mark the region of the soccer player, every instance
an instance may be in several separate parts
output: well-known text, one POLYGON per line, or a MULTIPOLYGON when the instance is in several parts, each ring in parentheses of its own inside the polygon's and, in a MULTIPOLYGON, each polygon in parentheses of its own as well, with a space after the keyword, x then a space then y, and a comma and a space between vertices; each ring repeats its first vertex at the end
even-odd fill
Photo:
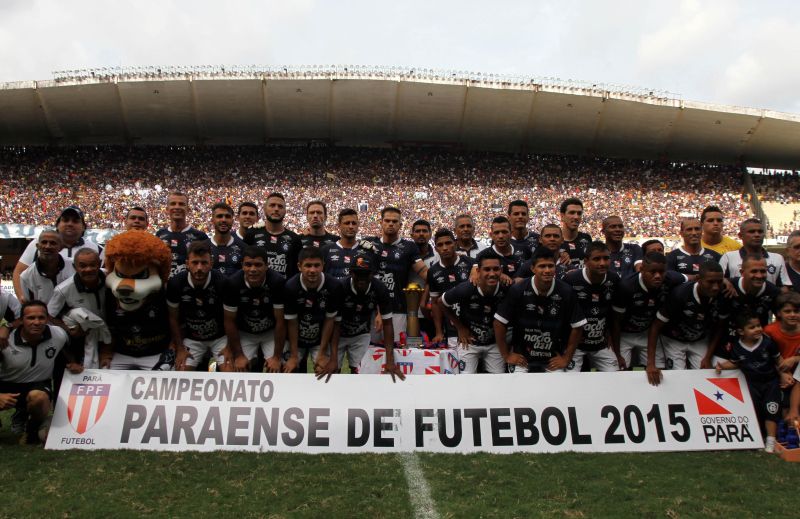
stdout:
POLYGON ((240 239, 244 241, 247 230, 253 226, 258 222, 258 206, 253 202, 249 201, 245 201, 238 206, 237 213, 237 217, 238 227, 235 234, 240 239))
POLYGON ((702 225, 701 247, 712 250, 716 252, 721 256, 728 252, 738 250, 741 246, 736 240, 722 234, 723 228, 723 215, 718 206, 708 206, 702 210, 700 221, 702 225))
POLYGON ((248 371, 248 360, 243 356, 228 360, 222 354, 227 342, 225 334, 223 314, 223 288, 224 276, 212 269, 211 248, 209 241, 195 241, 190 244, 187 251, 187 270, 171 277, 167 285, 167 301, 172 342, 176 347, 175 369, 181 371, 194 371, 206 355, 210 354, 217 363, 221 371, 248 371))
POLYGON ((456 217, 455 224, 455 233, 457 238, 456 253, 459 255, 467 256, 471 258, 476 258, 478 253, 487 247, 483 242, 476 241, 474 237, 475 229, 473 218, 467 214, 461 214, 456 217))
POLYGON ((689 280, 695 280, 702 264, 708 261, 719 262, 721 257, 718 253, 710 249, 704 249, 701 245, 701 240, 702 228, 700 220, 693 218, 686 218, 681 220, 680 225, 680 232, 683 242, 683 246, 673 250, 667 255, 667 269, 687 276, 689 280))
MULTIPOLYGON (((86 247, 102 252, 102 247, 90 240, 83 238, 86 228, 84 214, 78 207, 73 205, 64 209, 56 221, 56 230, 62 240, 60 254, 65 259, 71 260, 75 252, 80 249, 86 247)), ((38 253, 38 240, 32 240, 28 245, 16 264, 12 277, 15 293, 21 304, 27 299, 20 286, 20 276, 35 260, 38 253)))
POLYGON ((518 248, 511 243, 511 225, 508 219, 503 216, 493 218, 490 229, 491 238, 493 243, 491 247, 486 249, 481 254, 492 252, 503 259, 503 273, 501 279, 504 284, 510 284, 519 271, 524 261, 524 251, 518 248))
POLYGON ((539 234, 528 230, 528 225, 530 220, 528 203, 522 200, 514 200, 509 204, 507 212, 511 227, 511 243, 518 249, 522 251, 524 260, 530 259, 532 252, 539 245, 539 234))
POLYGON ((268 372, 276 373, 280 371, 284 346, 286 341, 286 326, 284 318, 284 277, 269 269, 266 250, 248 245, 243 252, 242 270, 228 278, 223 295, 224 325, 230 357, 234 357, 234 364, 241 355, 245 356, 253 370, 260 349, 265 362, 264 367, 268 372))
POLYGON ((766 432, 765 452, 774 453, 777 423, 780 419, 780 405, 781 399, 779 366, 781 357, 778 347, 768 336, 763 334, 762 324, 757 316, 745 311, 736 316, 736 327, 739 338, 732 346, 729 360, 720 360, 715 366, 718 374, 724 369, 741 369, 745 377, 759 421, 763 421, 766 432))
POLYGON ((331 276, 326 276, 323 272, 323 261, 321 251, 315 247, 308 247, 301 250, 298 260, 298 268, 300 272, 287 281, 284 290, 284 315, 287 322, 287 331, 290 350, 285 353, 284 372, 307 372, 306 360, 309 355, 318 375, 324 375, 335 372, 338 368, 338 353, 331 341, 334 331, 335 320, 339 312, 343 296, 341 283, 331 276), (332 351, 328 351, 330 345, 332 351))
POLYGON ((299 251, 303 248, 299 236, 295 233, 285 228, 284 221, 286 214, 286 205, 284 196, 280 193, 274 192, 269 194, 264 206, 264 212, 266 220, 263 227, 251 227, 246 234, 245 243, 263 248, 267 253, 269 264, 269 268, 288 279, 297 272, 297 260, 299 251))
POLYGON ((350 274, 350 269, 358 254, 373 254, 371 243, 367 250, 356 239, 359 228, 358 212, 351 208, 345 208, 338 213, 338 228, 340 236, 339 240, 322 248, 325 273, 340 280, 348 278, 350 274))
POLYGON ((189 210, 188 196, 181 192, 175 191, 168 194, 166 210, 169 220, 169 225, 157 231, 156 236, 160 239, 170 248, 172 255, 171 277, 186 270, 187 248, 192 241, 205 241, 209 239, 205 233, 191 226, 187 221, 189 210))
POLYGON ((599 371, 619 371, 619 364, 610 339, 608 322, 612 316, 612 300, 620 282, 619 275, 609 271, 610 254, 607 246, 603 242, 594 241, 587 246, 583 269, 569 271, 564 277, 564 282, 571 286, 587 322, 584 326, 582 342, 576 345, 576 349, 566 349, 566 356, 572 359, 565 371, 580 372, 584 363, 590 363, 599 371))
POLYGON ((582 221, 583 209, 583 205, 582 201, 576 198, 568 198, 562 202, 559 209, 560 213, 562 234, 564 241, 561 246, 562 258, 560 261, 567 262, 568 270, 573 270, 579 268, 582 264, 585 254, 585 249, 593 239, 589 234, 579 231, 579 227, 582 221))
POLYGON ((494 317, 494 334, 499 349, 511 372, 518 373, 563 371, 573 359, 566 356, 565 351, 574 351, 582 339, 583 327, 587 322, 583 315, 575 293, 569 285, 555 278, 556 262, 550 250, 540 246, 532 253, 533 275, 532 280, 510 286, 506 296, 500 304, 494 317), (510 346, 505 338, 509 328, 513 330, 510 346))
POLYGON ((466 364, 461 373, 472 374, 477 372, 478 362, 482 359, 488 373, 503 373, 506 367, 504 358, 499 349, 495 338, 494 317, 502 300, 509 289, 500 283, 500 276, 502 272, 502 258, 494 254, 487 253, 480 256, 478 263, 478 280, 476 285, 466 280, 444 292, 437 301, 436 305, 449 321, 453 323, 456 330, 455 342, 459 349, 459 357, 466 364))
POLYGON ((788 237, 786 252, 787 254, 786 269, 792 284, 792 289, 796 292, 800 292, 800 230, 793 231, 788 237))
POLYGON ((455 237, 449 229, 441 229, 436 232, 434 239, 439 260, 430 266, 427 276, 427 286, 431 302, 431 311, 435 334, 431 342, 440 343, 446 339, 452 349, 456 346, 455 342, 457 338, 456 331, 445 317, 441 307, 435 304, 442 294, 461 283, 469 280, 470 275, 474 262, 470 257, 457 255, 455 251, 455 237))
POLYGON ((16 296, 21 303, 28 301, 39 300, 47 304, 52 296, 56 285, 68 279, 75 274, 72 260, 64 258, 60 253, 63 244, 61 234, 53 230, 45 230, 40 233, 36 245, 37 251, 33 264, 26 268, 19 277, 21 291, 16 296))
POLYGON ((765 258, 767 265, 767 280, 779 286, 791 288, 791 280, 787 271, 783 257, 778 254, 768 252, 763 246, 765 233, 763 223, 759 220, 752 217, 741 222, 739 236, 742 240, 743 246, 737 250, 728 252, 723 255, 720 262, 726 277, 733 277, 740 272, 743 260, 746 256, 755 255, 765 258))
POLYGON ((364 355, 369 347, 372 316, 375 312, 381 318, 382 326, 383 342, 386 346, 386 366, 385 371, 393 376, 398 375, 403 379, 402 371, 395 366, 393 354, 393 336, 392 306, 389 292, 382 282, 373 276, 373 258, 371 254, 358 254, 355 259, 351 268, 349 278, 344 280, 343 299, 341 306, 338 333, 334 333, 333 342, 338 355, 338 366, 343 365, 345 354, 347 357, 351 373, 357 373, 364 355))
MULTIPOLYGON (((617 359, 621 369, 631 368, 635 362, 642 366, 647 366, 647 332, 656 316, 657 311, 662 308, 671 289, 681 284, 684 280, 683 276, 666 270, 666 259, 663 254, 652 252, 645 256, 639 273, 622 280, 612 300, 612 308, 614 312, 611 325, 612 346, 617 354, 617 359)), ((661 369, 665 366, 663 352, 660 348, 656 350, 655 365, 661 369)))
POLYGON ((723 280, 722 269, 718 263, 707 262, 702 264, 696 281, 684 283, 671 291, 664 305, 658 312, 648 332, 648 360, 646 370, 649 382, 654 385, 659 385, 662 376, 661 370, 656 367, 656 350, 660 341, 664 350, 666 369, 686 369, 687 365, 692 369, 711 367, 710 363, 704 366, 709 351, 713 352, 726 333, 725 321, 728 317, 726 306, 721 295, 723 280))
POLYGON ((214 229, 214 234, 210 242, 212 262, 212 268, 224 276, 229 276, 241 269, 243 249, 247 246, 236 234, 232 233, 233 217, 233 208, 225 202, 217 202, 212 208, 212 222, 214 229))
MULTIPOLYGON (((760 321, 762 326, 766 326, 769 322, 773 305, 782 291, 767 280, 767 264, 762 256, 747 256, 741 266, 741 275, 730 280, 735 292, 735 297, 726 300, 729 307, 730 320, 727 339, 719 345, 718 351, 712 353, 721 359, 728 359, 731 348, 737 339, 737 333, 736 316, 746 312, 757 317, 760 321)), ((713 359, 714 365, 720 359, 713 359)))
MULTIPOLYGON (((543 226, 540 233, 539 244, 552 251, 556 264, 556 279, 562 279, 567 272, 567 268, 565 264, 559 262, 560 256, 560 249, 563 239, 561 229, 557 224, 548 224, 543 226)), ((529 279, 533 275, 532 268, 532 260, 529 259, 522 264, 514 282, 519 282, 523 279, 529 279)))
POLYGON ((308 203, 306 207, 306 218, 308 226, 307 232, 300 236, 300 239, 303 247, 307 247, 312 246, 322 248, 329 244, 335 243, 340 238, 334 234, 328 232, 326 228, 327 212, 327 206, 322 200, 315 200, 308 203))
MULTIPOLYGON (((407 312, 405 295, 402 290, 407 286, 410 273, 415 273, 425 280, 428 269, 420 257, 418 248, 413 241, 402 239, 399 235, 402 225, 402 213, 397 207, 387 206, 381 210, 381 237, 371 239, 378 262, 376 276, 382 281, 389 291, 392 299, 393 330, 395 335, 394 340, 398 342, 400 333, 407 331, 407 312)), ((376 317, 375 330, 382 330, 382 324, 376 317)))
POLYGON ((664 245, 660 240, 655 239, 651 239, 646 241, 642 244, 642 249, 645 256, 650 253, 653 252, 663 255, 665 254, 665 250, 664 245))
POLYGON ((606 217, 602 222, 602 232, 605 238, 610 255, 609 271, 618 275, 623 279, 636 272, 637 266, 641 263, 643 256, 642 248, 637 243, 623 243, 625 232, 625 227, 622 219, 615 215, 606 217))
MULTIPOLYGON (((46 429, 40 430, 51 411, 53 398, 51 384, 56 354, 64 348, 68 341, 68 334, 58 327, 49 325, 46 306, 42 301, 31 300, 21 306, 21 325, 8 336, 8 346, 0 350, 0 400, 2 409, 14 408, 22 417, 26 417, 24 443, 35 444, 46 439, 46 429)), ((84 367, 70 356, 66 365, 71 373, 80 373, 84 367)))
POLYGON ((140 230, 147 231, 149 226, 149 220, 146 211, 142 207, 134 206, 127 210, 124 222, 124 230, 140 230))

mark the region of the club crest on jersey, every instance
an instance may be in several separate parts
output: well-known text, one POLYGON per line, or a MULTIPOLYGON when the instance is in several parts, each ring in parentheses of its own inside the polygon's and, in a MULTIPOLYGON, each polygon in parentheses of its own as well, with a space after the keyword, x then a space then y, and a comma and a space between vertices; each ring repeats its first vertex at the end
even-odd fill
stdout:
POLYGON ((775 274, 776 270, 776 266, 771 264, 767 266, 767 269, 768 273, 772 275, 775 274))
POLYGON ((100 420, 104 413, 109 399, 111 384, 73 384, 68 399, 67 414, 70 424, 75 432, 82 435, 89 430, 100 420))

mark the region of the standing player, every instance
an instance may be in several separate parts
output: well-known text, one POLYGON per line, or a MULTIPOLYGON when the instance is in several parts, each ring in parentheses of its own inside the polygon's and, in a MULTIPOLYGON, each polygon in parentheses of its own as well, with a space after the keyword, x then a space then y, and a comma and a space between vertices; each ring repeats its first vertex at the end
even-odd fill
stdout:
MULTIPOLYGON (((635 364, 647 366, 647 333, 655 318, 658 310, 663 307, 670 290, 684 282, 683 276, 666 270, 666 259, 663 254, 652 252, 645 256, 639 273, 622 280, 612 300, 613 317, 611 327, 612 346, 617 355, 617 359, 621 369, 631 368, 635 364)), ((655 365, 661 370, 665 367, 663 350, 659 348, 656 351, 655 365)))
POLYGON ((665 254, 665 250, 664 245, 660 240, 655 239, 651 239, 646 241, 642 244, 642 249, 645 256, 652 252, 654 252, 663 255, 665 254))
POLYGON ((576 198, 568 198, 562 202, 559 209, 560 213, 562 236, 564 240, 561 247, 562 254, 560 262, 566 262, 569 270, 573 270, 579 268, 582 264, 585 254, 585 249, 593 239, 589 234, 579 231, 579 227, 582 221, 583 209, 583 205, 582 201, 576 198))
POLYGON ((327 374, 335 372, 338 368, 337 361, 338 354, 331 340, 334 333, 334 324, 342 302, 342 287, 339 281, 323 273, 323 262, 321 251, 315 247, 301 249, 298 264, 300 272, 286 282, 284 293, 285 301, 284 313, 287 324, 287 332, 290 349, 285 356, 284 372, 307 372, 306 359, 310 356, 316 372, 327 374))
POLYGON ((308 203, 306 207, 306 218, 308 226, 307 232, 299 237, 303 247, 307 247, 312 246, 322 248, 329 244, 335 243, 340 238, 334 234, 328 232, 326 228, 327 212, 327 207, 325 203, 320 200, 315 200, 308 203))
POLYGON ((524 251, 518 248, 511 243, 511 225, 508 219, 503 216, 493 218, 490 229, 491 237, 493 244, 490 248, 484 250, 480 254, 487 254, 491 251, 503 259, 503 274, 501 280, 504 284, 510 284, 521 268, 524 258, 524 251))
POLYGON ((351 208, 347 208, 340 211, 338 215, 338 228, 340 236, 339 240, 322 248, 325 273, 340 280, 348 278, 350 274, 350 269, 354 262, 357 255, 362 254, 372 254, 372 247, 369 243, 369 249, 365 249, 356 239, 359 228, 358 212, 351 208))
POLYGON ((238 238, 244 241, 248 229, 255 225, 258 221, 258 207, 254 202, 248 201, 244 201, 238 207, 237 214, 238 228, 235 233, 238 238))
MULTIPOLYGON (((402 216, 400 210, 395 207, 388 206, 381 210, 381 237, 371 239, 378 262, 376 275, 384 284, 389 291, 392 299, 392 307, 395 341, 399 341, 399 333, 407 331, 407 312, 405 296, 403 289, 407 286, 410 273, 415 273, 424 279, 427 275, 427 268, 420 257, 418 248, 413 241, 402 239, 399 235, 402 225, 402 216)), ((377 318, 374 328, 379 331, 382 325, 377 318)))
POLYGON ((386 372, 393 375, 398 374, 404 379, 403 372, 395 367, 393 353, 393 339, 394 335, 390 294, 381 281, 373 277, 372 265, 373 259, 370 254, 359 254, 355 259, 348 279, 343 280, 343 300, 341 304, 340 318, 338 333, 334 333, 333 340, 334 348, 338 354, 338 365, 343 365, 345 354, 347 357, 351 373, 358 373, 362 359, 370 344, 370 333, 373 313, 381 318, 383 342, 386 346, 386 372))
POLYGON ((792 284, 792 289, 797 292, 800 292, 800 230, 796 230, 791 233, 788 238, 786 252, 787 254, 786 269, 792 284))
POLYGON ((45 230, 40 233, 36 244, 37 252, 33 263, 23 271, 19 279, 21 292, 16 295, 21 302, 39 300, 47 304, 52 296, 55 288, 58 284, 72 277, 75 273, 71 259, 66 259, 59 253, 62 248, 62 239, 60 234, 53 230, 45 230))
POLYGON ((172 264, 170 277, 186 270, 187 248, 192 241, 205 241, 209 239, 205 233, 194 228, 187 221, 189 210, 188 197, 184 193, 175 191, 170 193, 167 198, 167 205, 166 209, 170 225, 157 231, 156 236, 160 239, 170 248, 172 255, 172 264))
POLYGON ((656 350, 660 340, 665 353, 667 369, 697 369, 711 365, 702 366, 709 351, 713 352, 726 333, 725 322, 728 317, 721 293, 723 282, 722 270, 719 264, 708 262, 702 264, 696 281, 684 283, 671 291, 664 305, 659 311, 648 332, 648 359, 646 371, 649 382, 657 386, 661 380, 661 370, 656 367, 656 350))
POLYGON ((461 214, 456 217, 455 224, 455 232, 457 240, 456 247, 456 254, 466 256, 474 259, 480 251, 486 248, 487 245, 474 239, 475 228, 473 218, 467 214, 461 214))
POLYGON ((694 281, 697 277, 701 264, 710 261, 719 263, 721 256, 715 251, 710 249, 706 249, 701 246, 701 240, 702 228, 700 220, 693 218, 686 218, 681 220, 680 225, 680 232, 683 242, 683 246, 673 250, 667 255, 667 269, 685 275, 690 280, 694 281))
POLYGON ((228 276, 239 271, 241 267, 243 251, 246 245, 236 234, 232 233, 233 217, 233 208, 225 202, 218 202, 212 208, 212 221, 214 229, 214 235, 210 242, 212 262, 212 268, 224 276, 228 276))
POLYGON ((701 247, 712 250, 716 252, 721 256, 728 252, 738 250, 741 246, 736 240, 722 234, 723 230, 723 215, 720 209, 716 206, 708 206, 702 210, 700 221, 702 225, 701 247))
POLYGON ((488 253, 482 255, 478 261, 478 280, 476 286, 467 280, 447 290, 435 304, 456 329, 455 343, 460 349, 460 359, 466 363, 462 373, 469 374, 476 373, 479 361, 483 360, 488 373, 503 373, 505 369, 505 362, 495 339, 494 316, 508 289, 499 282, 502 269, 502 258, 488 253))
MULTIPOLYGON (((546 224, 541 230, 539 241, 540 245, 552 251, 554 259, 556 260, 556 279, 562 279, 568 270, 565 265, 559 262, 560 256, 560 249, 563 239, 560 226, 553 224, 546 224)), ((532 268, 532 260, 528 260, 522 264, 515 280, 517 282, 521 279, 529 279, 533 275, 532 268)))
POLYGON ((124 222, 124 230, 138 230, 147 231, 149 226, 149 218, 144 208, 138 206, 134 206, 127 210, 124 222))
POLYGON ((262 248, 266 251, 269 262, 269 268, 288 279, 297 272, 297 263, 298 253, 302 248, 302 244, 297 234, 285 228, 284 223, 286 212, 285 197, 280 193, 274 192, 269 194, 264 206, 264 212, 266 220, 263 227, 254 226, 247 231, 245 243, 262 248))
POLYGON ((586 255, 583 269, 568 272, 563 280, 571 286, 587 322, 584 326, 582 342, 573 350, 568 349, 565 355, 573 360, 567 367, 566 371, 580 372, 585 362, 590 363, 599 371, 619 371, 619 364, 610 339, 609 328, 609 321, 612 316, 612 301, 620 281, 619 275, 609 271, 610 256, 608 248, 603 242, 595 241, 590 243, 586 249, 586 255))
POLYGON ((530 220, 528 203, 522 200, 514 200, 509 204, 507 212, 511 227, 511 242, 514 247, 522 251, 524 260, 530 259, 532 252, 539 245, 539 234, 528 230, 528 225, 530 220))
POLYGON ((224 324, 229 354, 235 361, 243 354, 253 370, 260 349, 265 362, 264 367, 268 372, 276 373, 280 371, 283 351, 286 340, 286 327, 284 317, 284 278, 268 268, 266 250, 248 245, 243 252, 242 270, 228 278, 223 297, 224 324))
POLYGON ((643 260, 643 252, 641 247, 635 243, 623 243, 625 232, 625 227, 622 220, 619 216, 608 216, 602 222, 602 232, 605 238, 610 255, 609 271, 618 275, 623 279, 635 273, 638 265, 643 260))
POLYGON ((767 280, 779 286, 791 288, 791 280, 787 271, 783 257, 778 254, 768 252, 763 246, 765 233, 763 224, 759 219, 751 218, 741 222, 739 235, 744 245, 738 250, 725 253, 719 261, 727 277, 735 277, 740 271, 744 257, 754 255, 763 257, 767 264, 767 280))
POLYGON ((472 258, 457 255, 455 251, 455 240, 452 232, 447 229, 441 229, 436 232, 434 239, 439 260, 430 266, 427 276, 427 285, 431 302, 431 311, 435 334, 431 342, 438 343, 443 342, 446 338, 451 348, 456 346, 455 342, 457 337, 456 331, 445 317, 440 306, 435 303, 442 294, 461 283, 469 280, 471 270, 474 264, 472 258))
POLYGON ((175 369, 181 371, 194 371, 208 353, 216 360, 222 371, 246 371, 248 366, 245 357, 238 357, 230 363, 223 357, 223 350, 227 344, 223 319, 223 275, 212 269, 211 249, 208 241, 195 241, 189 245, 187 253, 187 270, 170 278, 167 287, 167 301, 172 342, 176 348, 175 369))
POLYGON ((583 326, 587 323, 574 292, 570 286, 563 282, 555 279, 555 261, 550 250, 540 246, 533 252, 533 276, 531 280, 516 284, 509 288, 507 295, 500 304, 494 317, 494 334, 499 349, 510 370, 515 373, 544 372, 560 371, 566 368, 572 360, 564 352, 574 350, 582 340, 583 326), (505 337, 510 327, 513 331, 510 349, 505 337))

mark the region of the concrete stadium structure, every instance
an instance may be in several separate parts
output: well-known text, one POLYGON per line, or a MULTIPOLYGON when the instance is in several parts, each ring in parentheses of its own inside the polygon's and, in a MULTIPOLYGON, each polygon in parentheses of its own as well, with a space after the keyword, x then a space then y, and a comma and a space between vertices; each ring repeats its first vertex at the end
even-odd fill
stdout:
POLYGON ((669 94, 618 85, 603 85, 543 78, 531 78, 384 67, 139 67, 127 69, 101 69, 56 73, 53 80, 0 84, 0 145, 184 144, 189 145, 259 144, 318 141, 338 145, 374 146, 431 145, 514 152, 570 154, 740 164, 753 167, 800 169, 800 116, 764 110, 690 102, 669 94))

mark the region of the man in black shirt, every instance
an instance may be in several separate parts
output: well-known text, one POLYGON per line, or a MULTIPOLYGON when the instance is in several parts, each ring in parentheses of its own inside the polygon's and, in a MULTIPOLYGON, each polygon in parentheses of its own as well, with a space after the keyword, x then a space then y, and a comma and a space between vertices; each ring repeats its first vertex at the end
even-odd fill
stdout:
POLYGON ((719 263, 720 259, 720 255, 716 252, 710 249, 705 249, 701 245, 702 226, 699 219, 693 218, 681 219, 680 228, 680 232, 683 242, 683 246, 673 250, 667 255, 667 269, 687 276, 690 281, 695 281, 701 265, 708 261, 719 263))
POLYGON ((611 346, 609 330, 612 300, 620 281, 619 275, 609 271, 610 254, 608 248, 603 242, 593 241, 586 249, 586 255, 583 269, 569 271, 563 280, 573 288, 584 316, 588 322, 584 326, 583 340, 574 352, 569 350, 565 353, 573 359, 565 371, 580 372, 584 362, 590 362, 599 371, 619 371, 618 359, 611 346))
POLYGON ((513 245, 511 241, 511 225, 508 219, 503 216, 493 218, 490 229, 490 233, 493 244, 490 248, 484 250, 480 254, 492 252, 503 259, 503 273, 501 277, 501 282, 505 284, 511 284, 519 271, 524 261, 524 251, 513 245))
POLYGON ((300 237, 303 248, 311 246, 322 248, 337 241, 340 237, 328 232, 326 228, 327 212, 327 206, 322 200, 315 200, 308 203, 306 207, 306 216, 308 228, 300 237))
POLYGON ((237 214, 238 228, 235 234, 240 239, 244 241, 247 229, 248 229, 257 223, 259 218, 257 205, 253 202, 249 201, 244 201, 238 207, 237 214))
POLYGON ((290 349, 285 356, 284 371, 307 372, 307 367, 303 361, 310 356, 315 367, 315 373, 324 375, 336 372, 338 368, 338 354, 331 340, 334 333, 335 321, 340 309, 343 297, 341 283, 334 278, 323 273, 323 262, 321 252, 317 247, 307 247, 300 252, 298 266, 300 272, 286 282, 284 293, 285 298, 284 315, 287 322, 287 331, 290 349))
POLYGON ((231 363, 224 358, 223 351, 227 342, 224 331, 223 314, 223 285, 224 277, 218 272, 212 270, 210 242, 192 242, 188 249, 187 270, 172 277, 167 286, 167 301, 172 342, 176 345, 176 355, 175 368, 180 371, 191 371, 196 369, 200 362, 207 354, 211 354, 222 371, 246 371, 248 366, 245 358, 230 359, 231 363))
POLYGON ((187 257, 187 248, 192 241, 204 241, 209 239, 205 233, 194 228, 187 221, 189 211, 188 196, 181 192, 171 192, 167 198, 167 212, 169 219, 169 225, 157 231, 156 236, 160 239, 170 248, 172 255, 172 264, 170 276, 173 276, 186 269, 185 265, 187 257))
POLYGON ((212 208, 212 220, 215 232, 210 244, 213 269, 224 276, 230 276, 241 269, 242 255, 245 244, 232 230, 233 220, 233 208, 224 202, 218 202, 212 208))
POLYGON ((539 243, 539 235, 535 232, 528 230, 528 225, 530 220, 528 203, 523 200, 514 200, 509 204, 507 212, 511 227, 511 242, 514 247, 522 251, 524 261, 528 260, 539 243))
POLYGON ((503 373, 506 367, 504 358, 497 345, 493 321, 499 305, 509 290, 499 282, 502 269, 502 260, 499 256, 486 253, 480 256, 477 269, 478 275, 477 285, 464 281, 449 289, 438 299, 436 305, 457 330, 455 342, 459 348, 459 355, 466 365, 461 372, 467 374, 476 373, 479 360, 483 359, 488 373, 503 373))
POLYGON ((269 194, 264 206, 264 212, 266 220, 263 225, 256 224, 247 231, 244 243, 262 248, 267 252, 269 263, 269 268, 287 279, 293 276, 297 271, 297 258, 302 246, 299 236, 285 227, 283 222, 286 214, 286 205, 284 196, 280 193, 274 192, 269 194))
POLYGON ((559 209, 560 213, 562 234, 564 241, 561 246, 561 255, 560 262, 567 265, 568 270, 573 270, 578 268, 582 265, 585 254, 585 249, 592 240, 590 235, 578 230, 581 223, 584 209, 582 201, 576 198, 568 198, 562 202, 559 209))
POLYGON ((637 265, 641 263, 643 256, 642 248, 637 243, 624 243, 625 227, 622 219, 616 215, 606 217, 602 223, 602 232, 605 238, 610 254, 609 271, 618 275, 622 280, 636 272, 637 265))
POLYGON ((257 247, 249 246, 244 249, 242 270, 228 278, 223 297, 224 323, 230 355, 236 360, 241 354, 246 357, 252 369, 256 370, 254 363, 260 350, 264 358, 266 371, 275 373, 280 371, 284 346, 286 341, 286 327, 284 317, 284 278, 268 268, 266 251, 257 247))
POLYGON ((332 276, 340 280, 348 278, 350 274, 350 269, 355 260, 356 256, 366 254, 373 255, 374 251, 370 243, 366 244, 370 249, 366 249, 361 245, 365 242, 358 242, 356 239, 359 227, 358 212, 351 208, 347 208, 340 211, 338 218, 338 227, 340 238, 336 242, 328 244, 321 249, 323 255, 325 274, 332 276))
POLYGON ((435 246, 439 259, 430 266, 427 277, 427 285, 431 302, 431 311, 435 334, 432 340, 433 343, 440 343, 447 339, 450 348, 455 348, 457 336, 455 330, 444 316, 442 308, 435 303, 443 293, 463 282, 468 281, 474 262, 470 257, 457 255, 455 251, 455 239, 451 231, 447 229, 439 229, 434 236, 435 246))
POLYGON ((555 261, 550 250, 540 246, 533 252, 533 276, 530 280, 511 286, 495 314, 494 331, 498 347, 511 372, 518 373, 563 371, 572 360, 565 352, 574 350, 581 341, 583 334, 583 327, 587 322, 583 315, 575 293, 570 286, 563 282, 555 279, 555 261), (510 349, 505 336, 510 327, 513 331, 510 349))
MULTIPOLYGON (((563 241, 561 228, 557 225, 553 224, 548 224, 542 227, 539 242, 540 245, 552 251, 556 262, 556 279, 562 279, 567 271, 567 266, 559 262, 560 256, 560 248, 563 241)), ((520 282, 521 279, 529 279, 533 276, 532 267, 532 260, 530 259, 522 264, 514 282, 520 282)))

